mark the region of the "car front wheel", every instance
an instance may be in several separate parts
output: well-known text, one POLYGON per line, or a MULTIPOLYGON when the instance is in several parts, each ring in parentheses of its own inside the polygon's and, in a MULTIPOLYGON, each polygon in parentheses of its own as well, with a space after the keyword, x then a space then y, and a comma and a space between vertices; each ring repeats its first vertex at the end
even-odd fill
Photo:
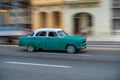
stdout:
POLYGON ((76 50, 75 46, 71 45, 68 45, 66 48, 66 52, 70 54, 72 54, 76 52, 76 50))
POLYGON ((27 46, 27 51, 29 52, 33 52, 35 49, 35 47, 31 45, 27 46))

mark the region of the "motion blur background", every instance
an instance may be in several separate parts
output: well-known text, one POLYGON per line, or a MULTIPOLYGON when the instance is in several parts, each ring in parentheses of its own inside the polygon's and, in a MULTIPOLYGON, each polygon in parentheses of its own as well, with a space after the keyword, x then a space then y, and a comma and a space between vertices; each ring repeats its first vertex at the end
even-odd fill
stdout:
POLYGON ((119 36, 120 34, 120 0, 0 0, 0 37, 7 37, 7 41, 11 41, 12 38, 16 38, 36 29, 41 28, 47 28, 45 27, 52 28, 61 28, 65 30, 68 34, 73 35, 83 35, 83 33, 86 33, 85 36, 90 37, 108 37, 119 36))

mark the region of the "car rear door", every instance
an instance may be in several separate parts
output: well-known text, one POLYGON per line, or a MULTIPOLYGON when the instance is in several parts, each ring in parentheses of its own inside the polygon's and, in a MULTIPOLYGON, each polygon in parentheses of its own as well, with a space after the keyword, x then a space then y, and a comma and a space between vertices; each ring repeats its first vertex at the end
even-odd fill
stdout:
POLYGON ((46 46, 46 36, 47 32, 45 31, 41 31, 37 33, 33 38, 33 44, 34 44, 36 48, 43 48, 43 50, 46 46))

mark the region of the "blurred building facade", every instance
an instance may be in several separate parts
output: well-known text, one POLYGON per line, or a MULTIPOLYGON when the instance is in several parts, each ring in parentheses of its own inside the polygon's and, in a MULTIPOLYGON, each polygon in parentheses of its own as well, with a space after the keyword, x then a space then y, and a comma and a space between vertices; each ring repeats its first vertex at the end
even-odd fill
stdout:
POLYGON ((99 36, 108 36, 114 34, 112 33, 117 34, 118 31, 119 33, 120 27, 120 13, 119 15, 120 9, 120 4, 119 6, 120 0, 39 0, 31 0, 32 10, 32 26, 33 30, 38 28, 45 27, 61 28, 65 30, 68 33, 73 35, 76 34, 81 34, 82 29, 87 29, 88 33, 88 35, 99 36))
POLYGON ((31 28, 31 10, 26 8, 26 9, 21 8, 16 11, 16 9, 10 9, 9 12, 9 23, 7 23, 11 26, 14 26, 14 24, 17 24, 17 26, 25 28, 31 28), (16 16, 17 13, 17 18, 16 16))
POLYGON ((5 4, 4 5, 2 1, 0 1, 0 26, 3 26, 8 25, 8 20, 7 20, 9 13, 8 14, 9 5, 5 4))
POLYGON ((0 2, 2 5, 1 7, 0 5, 1 10, 0 8, 0 17, 1 21, 0 19, 0 25, 3 26, 10 26, 15 27, 13 26, 17 27, 26 28, 24 29, 28 28, 31 29, 31 10, 30 1, 28 0, 1 0, 1 2, 0 2))
POLYGON ((81 35, 83 29, 86 29, 88 35, 97 36, 109 36, 114 34, 116 35, 120 35, 120 0, 4 0, 2 1, 6 1, 12 4, 14 4, 13 1, 18 1, 19 4, 23 4, 16 8, 14 7, 8 9, 10 10, 6 12, 6 11, 0 12, 0 17, 4 17, 5 18, 0 18, 0 21, 3 26, 3 23, 7 25, 7 24, 12 25, 16 24, 22 27, 26 27, 32 28, 32 30, 38 29, 39 28, 43 28, 47 27, 52 28, 61 28, 65 30, 68 34, 75 35, 81 35), (6 16, 3 16, 4 15, 6 16))

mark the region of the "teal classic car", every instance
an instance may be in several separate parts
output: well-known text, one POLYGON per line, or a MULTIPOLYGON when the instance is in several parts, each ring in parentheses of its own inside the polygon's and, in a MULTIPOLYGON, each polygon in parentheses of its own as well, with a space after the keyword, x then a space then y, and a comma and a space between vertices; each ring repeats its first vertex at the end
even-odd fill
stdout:
POLYGON ((31 52, 36 50, 37 49, 53 50, 63 50, 67 52, 68 53, 76 53, 74 52, 78 51, 82 49, 85 49, 87 46, 86 42, 86 38, 82 36, 68 36, 62 29, 54 28, 40 28, 42 29, 38 29, 34 31, 33 32, 32 34, 28 36, 24 36, 19 38, 19 46, 22 46, 27 47, 27 51, 31 52))

